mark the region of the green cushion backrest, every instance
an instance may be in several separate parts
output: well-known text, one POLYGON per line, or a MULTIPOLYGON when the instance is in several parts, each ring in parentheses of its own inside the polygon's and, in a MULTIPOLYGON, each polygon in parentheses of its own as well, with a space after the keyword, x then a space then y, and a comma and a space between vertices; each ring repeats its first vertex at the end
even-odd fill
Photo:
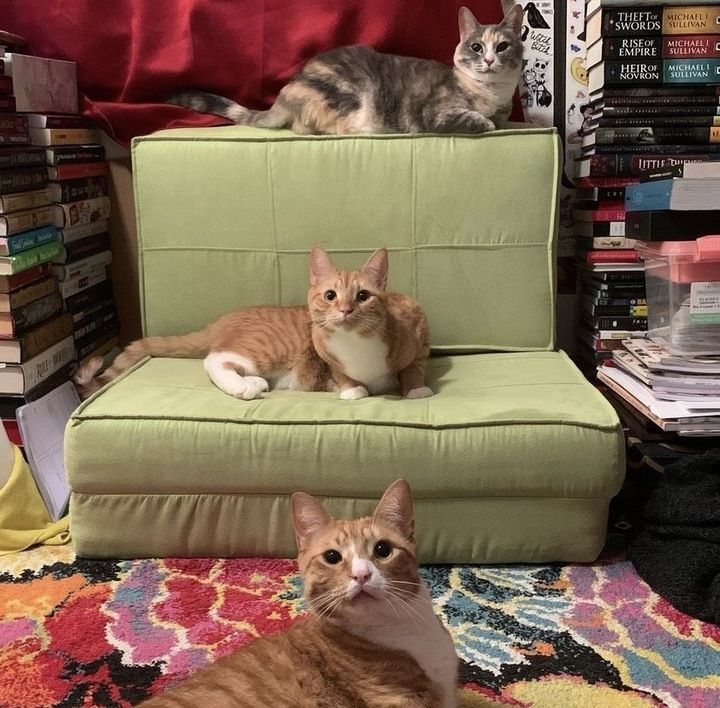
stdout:
POLYGON ((384 244, 390 251, 390 288, 415 296, 428 312, 433 348, 446 351, 523 350, 552 349, 554 344, 556 198, 560 159, 558 138, 555 129, 511 129, 478 136, 298 136, 288 132, 234 127, 167 130, 134 140, 133 152, 144 332, 157 335, 185 332, 200 328, 227 311, 246 305, 304 303, 308 285, 308 251, 315 245, 323 245, 341 267, 359 267, 374 249, 384 244))

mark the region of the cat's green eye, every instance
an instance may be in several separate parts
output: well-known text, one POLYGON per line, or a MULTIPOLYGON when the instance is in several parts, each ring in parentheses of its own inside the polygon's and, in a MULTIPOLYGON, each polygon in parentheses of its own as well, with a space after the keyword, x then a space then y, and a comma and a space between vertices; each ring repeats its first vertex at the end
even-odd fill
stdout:
POLYGON ((332 549, 323 553, 323 557, 326 562, 331 565, 338 564, 342 559, 342 555, 336 550, 332 549))
POLYGON ((497 44, 496 49, 497 52, 502 52, 506 50, 509 46, 508 42, 503 41, 497 44))
POLYGON ((483 52, 483 48, 481 44, 477 43, 472 43, 470 46, 471 50, 477 53, 483 52))
POLYGON ((324 296, 326 300, 331 301, 335 300, 337 296, 336 292, 333 290, 329 290, 325 292, 324 296))
POLYGON ((368 300, 370 298, 371 294, 366 290, 361 290, 356 294, 356 299, 360 302, 364 302, 368 300))
POLYGON ((393 548, 390 542, 386 541, 378 541, 375 545, 373 551, 375 556, 381 558, 386 558, 390 556, 392 552, 393 548))

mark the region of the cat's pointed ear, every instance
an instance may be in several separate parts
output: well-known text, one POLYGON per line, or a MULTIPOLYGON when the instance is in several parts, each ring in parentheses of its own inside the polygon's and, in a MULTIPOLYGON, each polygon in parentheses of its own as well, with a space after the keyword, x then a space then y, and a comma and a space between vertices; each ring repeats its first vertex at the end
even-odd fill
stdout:
POLYGON ((479 24, 473 14, 468 8, 463 6, 459 9, 458 20, 460 36, 460 40, 463 41, 471 34, 477 30, 479 24))
POLYGON ((409 484, 406 480, 400 479, 390 485, 383 495, 373 514, 373 521, 395 530, 408 540, 413 541, 414 537, 414 519, 412 498, 409 484))
POLYGON ((522 32, 523 14, 523 10, 521 5, 515 3, 507 12, 503 20, 500 24, 508 28, 515 34, 519 36, 522 32))
POLYGON ((310 279, 311 285, 317 285, 323 279, 330 276, 337 271, 332 263, 327 253, 320 247, 316 247, 311 250, 310 265, 310 279))
POLYGON ((372 280, 376 287, 381 290, 385 289, 387 283, 388 265, 388 251, 384 248, 379 248, 372 254, 361 270, 362 273, 372 280))
POLYGON ((312 496, 303 492, 298 492, 292 495, 291 502, 294 526, 298 550, 301 551, 305 549, 314 535, 331 523, 332 519, 319 501, 312 496))

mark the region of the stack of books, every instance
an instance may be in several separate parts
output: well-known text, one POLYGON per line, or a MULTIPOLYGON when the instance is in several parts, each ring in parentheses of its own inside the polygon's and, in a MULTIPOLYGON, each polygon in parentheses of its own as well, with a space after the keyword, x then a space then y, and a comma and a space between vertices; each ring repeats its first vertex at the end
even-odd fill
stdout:
POLYGON ((664 347, 651 339, 624 340, 623 348, 613 352, 613 358, 598 369, 598 380, 607 386, 614 401, 643 426, 683 436, 715 436, 720 434, 720 356, 675 356, 664 347))
POLYGON ((583 149, 576 166, 578 207, 575 211, 575 225, 580 253, 580 298, 579 361, 588 372, 622 346, 621 339, 647 330, 647 309, 642 260, 633 249, 637 239, 654 240, 665 238, 692 238, 706 232, 709 216, 687 211, 679 219, 667 209, 626 210, 626 191, 643 180, 673 167, 703 163, 720 158, 720 3, 686 1, 682 4, 620 0, 589 0, 586 7, 586 34, 591 114, 583 127, 583 149))
POLYGON ((15 414, 19 407, 43 396, 70 379, 77 360, 91 353, 103 353, 117 344, 118 323, 107 268, 111 259, 108 231, 109 212, 107 167, 97 131, 78 115, 76 70, 75 64, 7 51, 16 48, 2 42, 5 33, 0 32, 0 416, 12 441, 21 445, 15 414))
POLYGON ((52 271, 58 280, 65 311, 72 314, 78 360, 94 354, 104 354, 117 345, 118 319, 107 268, 112 260, 109 231, 110 206, 107 163, 96 129, 78 115, 29 114, 30 131, 34 144, 44 146, 48 163, 49 184, 54 212, 54 223, 59 229, 62 251, 54 260, 52 271))

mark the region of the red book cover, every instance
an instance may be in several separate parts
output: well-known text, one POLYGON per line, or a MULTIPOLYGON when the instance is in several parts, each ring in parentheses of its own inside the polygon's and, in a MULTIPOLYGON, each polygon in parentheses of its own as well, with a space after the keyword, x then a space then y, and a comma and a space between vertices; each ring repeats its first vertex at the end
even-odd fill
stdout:
POLYGON ((582 188, 599 188, 622 187, 638 183, 639 179, 636 177, 627 176, 629 177, 586 177, 578 178, 575 182, 577 187, 582 188))
POLYGON ((3 419, 2 422, 10 442, 20 447, 24 446, 20 433, 17 421, 13 419, 3 419))
POLYGON ((593 209, 591 210, 577 209, 573 212, 575 218, 580 221, 625 221, 625 209, 593 209))
POLYGON ((8 94, 12 93, 12 77, 7 75, 0 75, 0 94, 8 94))
POLYGON ((40 279, 48 275, 50 271, 49 263, 32 267, 11 275, 0 275, 0 293, 7 293, 12 292, 23 286, 40 279))
POLYGON ((59 181, 78 178, 107 175, 108 171, 107 163, 103 161, 86 163, 72 163, 48 167, 48 173, 51 180, 59 181))
POLYGON ((591 250, 586 252, 586 259, 588 263, 633 263, 641 260, 637 251, 630 249, 614 249, 612 250, 591 250))
POLYGON ((692 58, 696 57, 705 58, 716 58, 720 57, 720 36, 716 35, 673 35, 663 37, 662 50, 662 58, 692 58))

